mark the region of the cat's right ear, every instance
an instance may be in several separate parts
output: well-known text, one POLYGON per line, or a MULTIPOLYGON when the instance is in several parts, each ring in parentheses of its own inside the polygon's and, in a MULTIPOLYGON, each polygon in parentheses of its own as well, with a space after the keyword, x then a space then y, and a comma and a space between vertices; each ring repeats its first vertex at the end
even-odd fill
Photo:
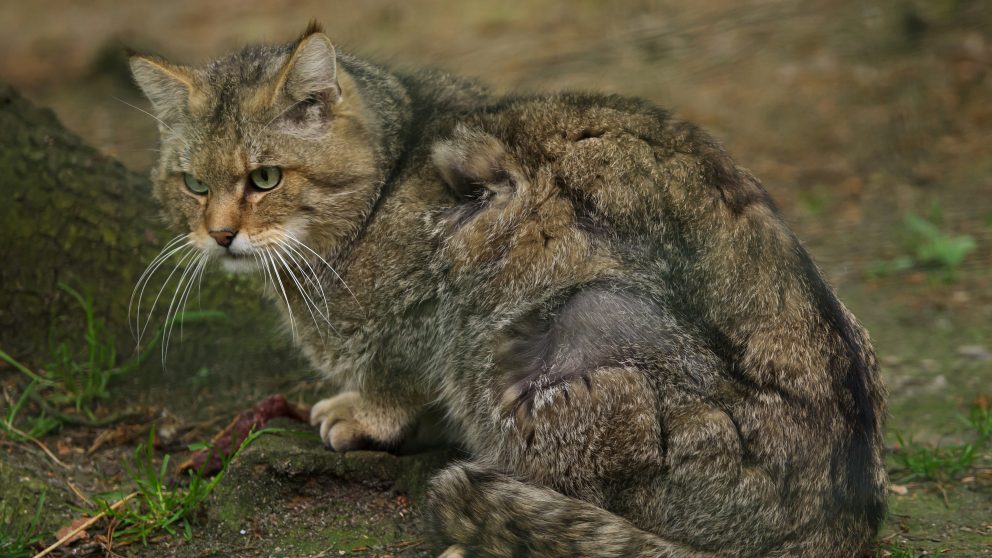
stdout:
POLYGON ((129 64, 135 80, 151 103, 158 117, 165 119, 188 108, 195 98, 199 90, 195 82, 195 76, 192 70, 169 63, 157 57, 133 53, 129 53, 129 64))
POLYGON ((329 38, 313 23, 299 40, 277 75, 269 101, 271 105, 282 95, 295 102, 311 99, 320 99, 332 106, 341 100, 342 92, 338 79, 337 58, 336 51, 329 38))

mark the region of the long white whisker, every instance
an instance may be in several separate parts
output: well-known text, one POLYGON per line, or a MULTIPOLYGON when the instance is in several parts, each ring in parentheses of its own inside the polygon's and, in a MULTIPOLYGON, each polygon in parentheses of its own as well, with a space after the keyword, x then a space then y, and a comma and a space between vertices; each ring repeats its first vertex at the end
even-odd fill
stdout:
MULTIPOLYGON (((272 252, 282 263, 284 269, 297 286, 299 292, 308 300, 312 302, 308 292, 303 287, 292 268, 295 267, 299 268, 299 265, 292 259, 291 255, 285 252, 280 246, 276 245, 272 252), (293 262, 296 266, 291 266, 289 262, 293 262), (289 258, 288 262, 286 258, 289 258)), ((314 303, 314 307, 321 316, 326 320, 328 315, 320 312, 314 303)))
MULTIPOLYGON (((184 254, 163 283, 151 305, 146 319, 144 325, 140 330, 138 336, 138 344, 143 338, 145 332, 149 326, 156 305, 161 296, 162 293, 174 274, 178 271, 178 269, 186 263, 187 259, 196 253, 191 249, 184 254)), ((188 248, 192 245, 184 245, 184 248, 188 248)))
MULTIPOLYGON (((298 263, 301 259, 309 266, 305 259, 297 252, 298 256, 285 250, 293 248, 289 245, 281 242, 278 242, 286 256, 302 274, 309 284, 321 295, 324 305, 324 313, 321 312, 312 293, 307 292, 315 311, 320 315, 335 334, 340 335, 340 333, 333 324, 330 318, 330 313, 327 298, 322 289, 316 276, 312 276, 298 263)), ((310 271, 314 272, 311 266, 310 271)), ((302 284, 300 286, 302 293, 302 284)))
POLYGON ((200 272, 197 281, 197 305, 198 309, 202 310, 202 297, 201 299, 202 289, 201 291, 203 277, 207 268, 207 264, 209 261, 209 257, 204 260, 203 268, 200 272))
POLYGON ((290 322, 292 335, 294 342, 297 340, 295 321, 289 300, 277 268, 270 254, 264 252, 263 256, 267 257, 269 264, 270 264, 275 277, 274 283, 277 285, 281 292, 285 301, 290 322))
POLYGON ((153 118, 163 126, 173 133, 174 136, 180 139, 188 149, 190 148, 189 144, 170 126, 161 119, 155 115, 146 111, 119 98, 113 97, 115 99, 120 102, 145 114, 153 118))
POLYGON ((272 118, 260 129, 259 133, 263 132, 277 119, 285 114, 290 110, 296 106, 303 102, 303 100, 294 103, 288 106, 281 111, 272 118))
MULTIPOLYGON (((190 294, 198 272, 206 255, 201 253, 196 259, 189 264, 189 268, 192 270, 187 281, 178 298, 170 325, 170 341, 171 339, 171 328, 175 321, 183 314, 186 302, 190 294)), ((183 331, 183 321, 180 320, 180 338, 182 341, 183 331)))
POLYGON ((291 234, 287 232, 285 233, 285 237, 295 242, 318 258, 335 275, 349 293, 359 307, 364 313, 364 309, 355 294, 340 275, 322 256, 291 234))
POLYGON ((305 255, 290 244, 280 239, 276 239, 277 243, 284 248, 292 252, 287 254, 295 262, 302 261, 310 271, 309 275, 301 268, 301 272, 303 272, 308 281, 321 296, 323 300, 324 307, 326 316, 330 316, 328 301, 323 289, 319 283, 319 275, 310 263, 305 255), (292 258, 294 253, 298 258, 292 258))
MULTIPOLYGON (((315 305, 308 294, 305 291, 281 253, 277 249, 273 252, 277 258, 281 261, 285 270, 297 288, 304 300, 304 304, 311 316, 317 331, 323 341, 324 335, 320 325, 314 312, 315 305)), ((327 315, 321 315, 324 319, 330 325, 327 315)), ((319 308, 316 313, 320 313, 319 308)))
POLYGON ((137 292, 141 287, 143 292, 144 285, 159 266, 161 262, 165 261, 176 251, 182 247, 169 251, 187 235, 179 235, 169 241, 148 265, 136 281, 129 300, 128 313, 129 328, 132 330, 132 334, 137 338, 137 329, 139 324, 140 308, 140 297, 138 297, 138 310, 133 327, 130 320, 131 312, 137 292))
MULTIPOLYGON (((209 258, 206 253, 203 253, 200 258, 188 284, 186 293, 184 298, 181 298, 181 308, 178 312, 178 315, 185 315, 186 310, 186 305, 192 293, 192 288, 194 281, 197 281, 199 289, 199 285, 198 278, 202 278, 202 273, 209 258)), ((180 340, 182 343, 184 331, 184 319, 180 323, 180 340)))
POLYGON ((163 336, 162 349, 162 364, 164 369, 166 362, 166 357, 171 336, 175 320, 175 313, 173 309, 177 312, 179 307, 175 304, 178 296, 185 291, 187 286, 184 284, 188 275, 191 283, 192 276, 190 274, 203 256, 202 252, 192 258, 180 276, 168 308, 164 325, 165 329, 163 336))
POLYGON ((359 190, 355 189, 351 189, 353 190, 349 190, 332 194, 323 194, 322 196, 323 198, 327 198, 341 196, 351 194, 359 190))
POLYGON ((253 251, 251 255, 255 258, 256 264, 256 271, 259 275, 263 281, 263 290, 268 287, 268 276, 258 253, 253 251))

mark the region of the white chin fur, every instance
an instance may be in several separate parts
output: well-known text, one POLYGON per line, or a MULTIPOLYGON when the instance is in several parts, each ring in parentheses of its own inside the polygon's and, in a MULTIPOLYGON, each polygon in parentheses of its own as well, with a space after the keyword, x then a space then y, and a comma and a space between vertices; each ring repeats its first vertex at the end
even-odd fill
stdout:
POLYGON ((246 257, 235 258, 225 255, 220 258, 221 267, 227 272, 242 273, 247 273, 256 270, 257 266, 257 262, 254 258, 246 257))

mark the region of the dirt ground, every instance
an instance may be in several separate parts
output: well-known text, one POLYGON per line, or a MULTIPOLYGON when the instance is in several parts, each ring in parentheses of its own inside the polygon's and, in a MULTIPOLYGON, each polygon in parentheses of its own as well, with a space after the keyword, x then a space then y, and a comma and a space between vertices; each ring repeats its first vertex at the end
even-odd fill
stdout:
MULTIPOLYGON (((146 107, 126 73, 121 46, 156 52, 178 61, 199 62, 246 43, 292 39, 316 16, 341 47, 405 69, 429 65, 477 77, 503 93, 578 89, 620 93, 648 98, 707 128, 763 182, 842 298, 873 334, 890 394, 887 440, 895 451, 898 436, 932 446, 965 443, 971 435, 959 415, 992 389, 992 5, 980 0, 815 1, 799 3, 756 0, 580 2, 337 1, 95 2, 7 2, 0 5, 0 75, 39 105, 51 107, 67 127, 136 170, 147 169, 155 154, 155 122, 127 104, 146 107), (919 242, 906 220, 909 214, 924 217, 947 235, 972 237, 976 247, 952 269, 931 269, 917 262, 893 266, 918 252, 919 242)), ((424 477, 443 459, 365 454, 338 456, 322 451, 313 439, 276 434, 262 438, 242 455, 203 513, 190 541, 170 535, 114 550, 122 555, 233 556, 431 555, 415 512, 424 477)), ((148 411, 116 440, 88 453, 101 430, 74 427, 44 440, 68 466, 56 467, 31 445, 0 443, 0 484, 27 506, 43 484, 52 490, 47 525, 62 526, 76 515, 66 504, 80 505, 68 483, 84 495, 126 489, 120 462, 141 440, 149 418, 177 429, 177 446, 208 437, 234 413, 277 391, 300 403, 312 402, 320 380, 285 347, 250 369, 228 369, 197 342, 194 327, 167 372, 153 368, 113 386, 114 394, 148 411)), ((881 536, 879 555, 992 556, 992 450, 987 443, 967 472, 947 482, 908 480, 894 461, 889 518, 881 536)), ((54 555, 104 553, 94 536, 54 555)))

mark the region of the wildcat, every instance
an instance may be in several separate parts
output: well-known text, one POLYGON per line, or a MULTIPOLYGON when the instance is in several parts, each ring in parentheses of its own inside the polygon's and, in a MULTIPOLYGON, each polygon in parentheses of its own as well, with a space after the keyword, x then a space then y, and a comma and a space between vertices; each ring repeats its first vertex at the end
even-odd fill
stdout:
POLYGON ((130 67, 160 121, 161 157, 152 172, 155 196, 201 268, 212 260, 231 270, 259 272, 307 357, 342 389, 313 407, 312 418, 327 446, 338 451, 398 448, 432 407, 443 412, 453 436, 473 457, 444 469, 432 482, 426 508, 443 556, 770 556, 849 557, 868 553, 886 507, 881 428, 886 405, 869 336, 832 292, 761 186, 703 131, 642 100, 586 94, 496 98, 474 82, 434 72, 396 73, 338 51, 315 24, 298 40, 286 45, 249 47, 197 69, 133 54, 130 67))

